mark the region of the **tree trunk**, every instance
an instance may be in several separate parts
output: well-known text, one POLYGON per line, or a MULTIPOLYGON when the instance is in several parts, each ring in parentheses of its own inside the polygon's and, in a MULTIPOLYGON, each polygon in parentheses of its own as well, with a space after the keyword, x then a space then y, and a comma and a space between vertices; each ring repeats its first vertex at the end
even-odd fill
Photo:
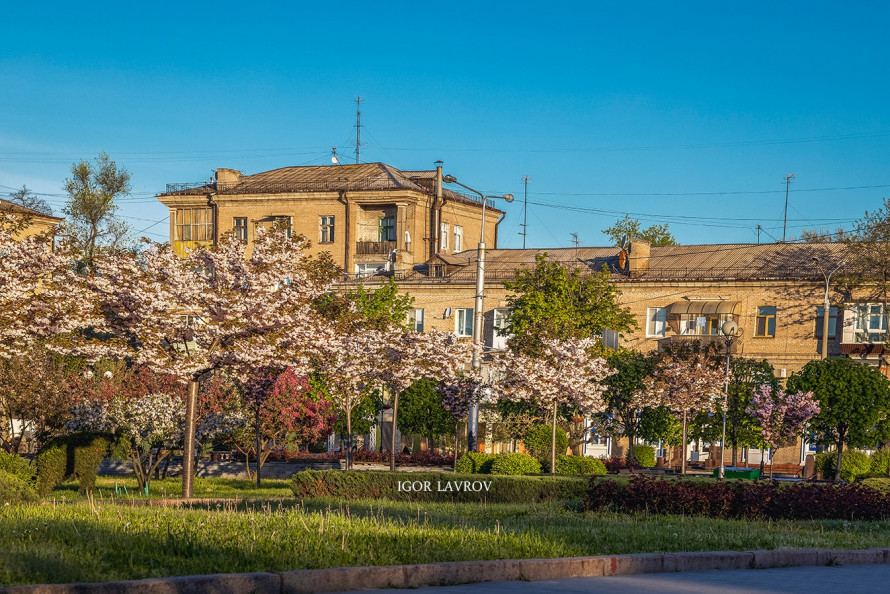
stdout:
POLYGON ((834 482, 840 482, 841 478, 841 470, 843 450, 843 434, 839 433, 839 438, 837 442, 838 453, 835 471, 834 482))
POLYGON ((681 461, 681 474, 685 474, 686 470, 687 444, 687 412, 684 408, 683 414, 682 429, 681 461))
POLYGON ((736 468, 738 458, 737 456, 738 452, 738 448, 737 443, 735 439, 733 439, 732 448, 732 454, 731 465, 736 468))
POLYGON ((628 447, 627 460, 630 466, 635 466, 634 448, 635 436, 635 431, 632 424, 625 424, 625 432, 628 438, 628 447))
POLYGON ((396 428, 397 422, 398 400, 399 394, 394 391, 393 398, 393 407, 391 437, 391 450, 390 471, 396 471, 396 428))
POLYGON ((255 420, 255 443, 257 459, 256 460, 256 484, 258 489, 261 488, 261 456, 262 452, 261 441, 261 431, 260 410, 261 406, 258 399, 256 403, 255 420))
POLYGON ((346 415, 347 426, 346 447, 346 469, 351 471, 352 467, 352 443, 351 420, 351 408, 347 408, 346 415))
POLYGON ((551 468, 550 473, 555 475, 556 471, 555 467, 556 463, 556 439, 557 417, 557 405, 555 402, 553 405, 552 430, 552 437, 551 460, 551 468))
POLYGON ((182 487, 182 498, 187 499, 192 498, 194 470, 195 428, 198 385, 197 381, 193 379, 188 382, 188 392, 186 408, 186 416, 184 437, 183 458, 182 487))
MULTIPOLYGON (((770 473, 769 477, 771 481, 773 479, 773 475, 774 463, 775 454, 773 451, 772 447, 769 449, 770 453, 770 473)), ((779 447, 777 445, 774 451, 778 451, 779 447)))
POLYGON ((456 422, 455 427, 454 455, 454 470, 456 470, 456 466, 458 459, 459 435, 460 422, 456 422))

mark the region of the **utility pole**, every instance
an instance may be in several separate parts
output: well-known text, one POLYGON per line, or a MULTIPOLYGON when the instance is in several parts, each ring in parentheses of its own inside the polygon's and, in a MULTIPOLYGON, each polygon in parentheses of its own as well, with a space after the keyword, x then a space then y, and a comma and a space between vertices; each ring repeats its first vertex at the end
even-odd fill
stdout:
POLYGON ((760 242, 760 234, 762 227, 760 224, 758 224, 756 229, 757 233, 757 243, 759 246, 760 242))
POLYGON ((360 105, 363 100, 360 96, 355 99, 357 106, 356 116, 357 120, 356 129, 356 136, 355 159, 355 164, 360 164, 360 149, 361 143, 360 139, 361 131, 361 121, 360 123, 361 116, 360 105))
POLYGON ((783 232, 783 237, 782 242, 785 243, 786 241, 787 220, 788 202, 790 184, 792 179, 794 178, 796 174, 792 173, 791 174, 787 174, 784 178, 786 182, 786 192, 784 213, 783 232))
POLYGON ((527 227, 527 189, 528 183, 532 179, 526 175, 521 177, 521 179, 524 183, 524 207, 523 224, 521 225, 523 229, 522 233, 519 234, 523 236, 523 249, 526 249, 527 227))

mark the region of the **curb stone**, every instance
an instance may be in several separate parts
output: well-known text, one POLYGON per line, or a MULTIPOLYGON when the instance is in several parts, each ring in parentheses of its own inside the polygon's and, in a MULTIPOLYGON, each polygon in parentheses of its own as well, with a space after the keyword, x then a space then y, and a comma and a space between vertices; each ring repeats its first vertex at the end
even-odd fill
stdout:
POLYGON ((390 566, 350 567, 272 572, 186 576, 100 583, 25 585, 0 588, 0 594, 239 594, 244 593, 267 594, 297 594, 392 588, 404 588, 498 581, 538 581, 562 578, 610 576, 688 571, 758 569, 799 566, 881 564, 890 563, 890 547, 859 550, 804 549, 746 551, 723 551, 616 555, 564 558, 454 562, 390 566))

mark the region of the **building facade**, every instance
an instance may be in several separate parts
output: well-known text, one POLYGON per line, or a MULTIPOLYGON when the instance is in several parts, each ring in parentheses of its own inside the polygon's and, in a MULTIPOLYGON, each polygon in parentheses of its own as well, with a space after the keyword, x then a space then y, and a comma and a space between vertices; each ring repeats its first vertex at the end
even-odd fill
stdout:
POLYGON ((6 213, 13 214, 19 221, 23 216, 25 223, 25 227, 16 233, 17 239, 20 239, 53 231, 64 219, 52 216, 0 198, 0 216, 6 213))
MULTIPOLYGON (((249 175, 230 169, 217 169, 213 181, 199 184, 171 184, 157 198, 170 209, 170 237, 173 248, 180 254, 191 248, 213 245, 230 232, 250 246, 259 227, 280 224, 296 235, 303 235, 311 241, 310 254, 328 252, 349 277, 362 277, 381 272, 403 276, 438 253, 449 254, 462 252, 480 240, 483 206, 479 199, 443 188, 441 167, 428 171, 401 171, 380 162, 354 165, 290 167, 249 175)), ((489 206, 485 224, 485 236, 489 244, 496 246, 498 225, 504 213, 489 206)))

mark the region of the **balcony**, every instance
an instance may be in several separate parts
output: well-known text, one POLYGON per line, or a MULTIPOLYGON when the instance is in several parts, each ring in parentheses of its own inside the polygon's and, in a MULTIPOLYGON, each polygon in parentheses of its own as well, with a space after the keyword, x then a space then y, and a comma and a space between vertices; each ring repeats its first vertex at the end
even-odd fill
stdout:
MULTIPOLYGON (((711 343, 717 343, 721 350, 725 350, 725 342, 722 336, 718 335, 674 334, 659 340, 659 349, 671 344, 677 344, 685 342, 700 341, 702 347, 705 347, 711 343)), ((731 353, 738 354, 741 340, 737 339, 733 341, 731 348, 731 353)))
POLYGON ((358 241, 356 244, 356 255, 388 255, 398 247, 396 241, 358 241))

